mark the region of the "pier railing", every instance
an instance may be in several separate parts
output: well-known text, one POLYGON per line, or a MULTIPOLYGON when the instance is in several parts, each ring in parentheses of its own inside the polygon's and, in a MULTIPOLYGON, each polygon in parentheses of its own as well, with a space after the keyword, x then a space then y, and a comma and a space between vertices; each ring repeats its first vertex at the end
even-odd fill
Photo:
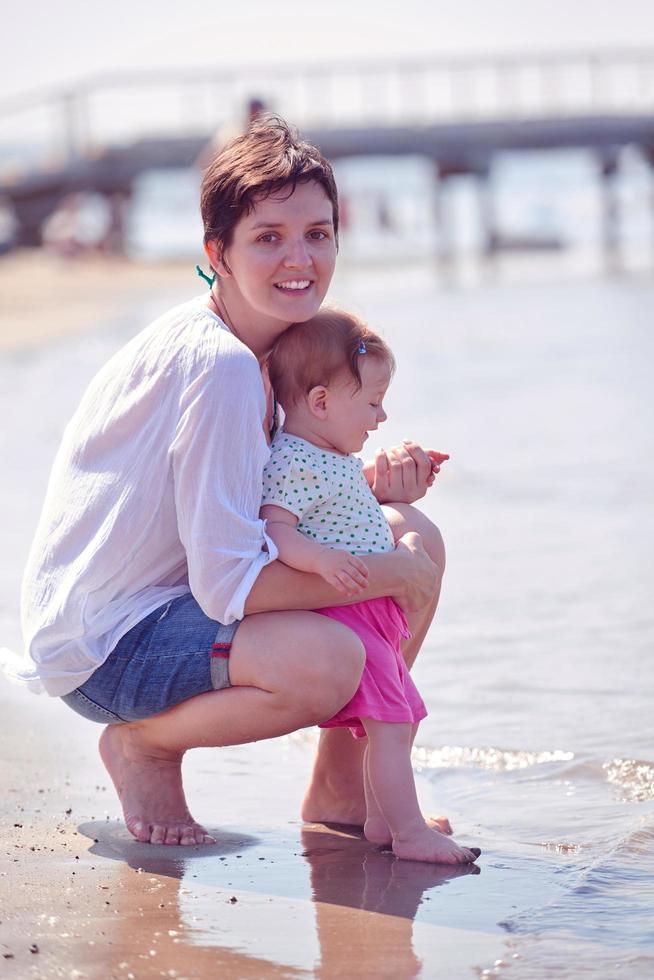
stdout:
POLYGON ((628 49, 593 52, 524 53, 462 57, 439 57, 285 66, 244 66, 225 69, 134 71, 101 75, 55 90, 37 91, 0 100, 0 173, 27 153, 33 160, 55 160, 142 138, 210 134, 226 122, 242 119, 246 101, 254 96, 300 126, 426 125, 437 122, 532 119, 619 114, 654 114, 654 49, 628 49))

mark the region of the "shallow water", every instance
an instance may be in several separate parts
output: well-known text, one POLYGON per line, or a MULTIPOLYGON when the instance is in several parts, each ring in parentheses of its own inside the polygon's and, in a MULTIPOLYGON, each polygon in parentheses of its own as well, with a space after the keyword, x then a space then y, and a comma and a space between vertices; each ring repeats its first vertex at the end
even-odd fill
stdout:
MULTIPOLYGON (((482 874, 427 891, 431 905, 417 904, 413 942, 428 977, 427 956, 421 954, 421 922, 499 936, 505 952, 483 974, 521 978, 654 976, 654 692, 652 579, 654 452, 652 387, 654 282, 646 277, 528 282, 514 277, 460 290, 444 290, 427 266, 364 271, 344 268, 332 291, 335 299, 358 309, 387 336, 397 355, 399 371, 387 398, 389 419, 367 450, 409 435, 452 454, 424 507, 442 529, 448 549, 448 569, 439 613, 414 675, 431 711, 420 730, 415 759, 424 806, 450 814, 462 836, 483 846, 482 874)), ((106 357, 173 297, 94 334, 0 359, 0 391, 4 562, 0 563, 0 640, 18 644, 17 585, 59 437, 85 383, 106 357)), ((244 772, 261 781, 265 772, 243 751, 244 772)), ((301 734, 295 747, 308 764, 311 741, 301 734)), ((216 946, 229 941, 208 929, 216 946)))
POLYGON ((510 976, 654 976, 654 784, 652 546, 654 542, 654 401, 649 374, 654 345, 651 328, 654 286, 640 279, 488 287, 444 297, 417 288, 406 304, 385 294, 366 312, 381 323, 399 356, 398 373, 389 400, 386 442, 410 432, 453 455, 425 508, 442 528, 448 549, 448 568, 440 612, 415 673, 432 711, 419 732, 416 760, 439 808, 458 815, 497 861, 527 875, 529 895, 498 919, 519 957, 510 976))

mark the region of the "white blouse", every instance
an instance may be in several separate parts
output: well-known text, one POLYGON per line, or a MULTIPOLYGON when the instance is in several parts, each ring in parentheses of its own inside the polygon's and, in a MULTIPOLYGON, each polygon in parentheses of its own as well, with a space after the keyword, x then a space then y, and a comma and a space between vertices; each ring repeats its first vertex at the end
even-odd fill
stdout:
POLYGON ((36 691, 60 697, 78 687, 102 664, 122 636, 159 605, 191 591, 207 616, 228 625, 243 616, 244 603, 261 569, 278 555, 259 517, 263 469, 270 455, 265 433, 266 397, 257 359, 206 306, 206 294, 165 314, 132 340, 105 365, 91 383, 66 430, 52 470, 44 506, 23 579, 21 603, 25 653, 22 659, 4 650, 1 659, 7 675, 36 691))

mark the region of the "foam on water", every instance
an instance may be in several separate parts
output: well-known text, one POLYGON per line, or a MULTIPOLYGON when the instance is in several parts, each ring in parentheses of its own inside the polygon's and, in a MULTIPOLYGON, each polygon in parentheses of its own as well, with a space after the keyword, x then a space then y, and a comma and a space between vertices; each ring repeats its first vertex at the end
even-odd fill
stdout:
POLYGON ((507 750, 489 746, 479 747, 444 746, 438 749, 429 749, 422 747, 416 747, 413 752, 413 761, 418 770, 451 767, 471 766, 496 771, 512 771, 551 762, 567 762, 574 759, 574 753, 560 750, 538 752, 507 750))
POLYGON ((615 759, 604 763, 603 767, 609 782, 619 790, 620 798, 626 802, 642 802, 654 800, 654 763, 625 759, 615 759))

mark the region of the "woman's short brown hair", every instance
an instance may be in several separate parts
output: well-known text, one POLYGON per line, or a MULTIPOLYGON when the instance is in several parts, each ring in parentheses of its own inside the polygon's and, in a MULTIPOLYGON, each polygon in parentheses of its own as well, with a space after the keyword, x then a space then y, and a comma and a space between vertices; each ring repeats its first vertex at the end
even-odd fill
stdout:
POLYGON ((291 325, 278 339, 268 357, 267 363, 270 380, 277 399, 286 411, 306 397, 313 388, 321 385, 327 387, 338 377, 348 373, 357 388, 361 388, 360 357, 371 357, 386 363, 391 374, 395 369, 395 361, 392 352, 384 340, 352 313, 325 307, 309 320, 291 325))
POLYGON ((300 138, 297 131, 277 115, 266 113, 258 117, 244 134, 231 140, 209 165, 204 175, 201 191, 201 212, 204 228, 204 243, 216 240, 224 250, 231 244, 234 227, 245 214, 249 213, 257 200, 280 191, 287 191, 290 197, 298 183, 315 181, 322 186, 332 206, 334 230, 338 242, 338 197, 332 167, 316 147, 300 138))

